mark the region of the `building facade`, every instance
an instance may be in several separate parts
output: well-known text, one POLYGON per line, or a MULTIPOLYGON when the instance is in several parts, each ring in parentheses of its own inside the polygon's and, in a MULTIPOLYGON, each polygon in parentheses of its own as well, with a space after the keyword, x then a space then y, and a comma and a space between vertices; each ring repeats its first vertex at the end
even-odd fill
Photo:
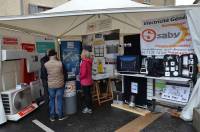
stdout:
POLYGON ((200 0, 195 0, 193 4, 200 4, 200 0))
POLYGON ((176 0, 134 0, 134 1, 146 4, 154 5, 159 6, 166 6, 175 5, 176 0))
POLYGON ((55 7, 64 3, 69 0, 0 0, 0 16, 4 16, 21 15, 26 15, 36 13, 50 9, 55 7))

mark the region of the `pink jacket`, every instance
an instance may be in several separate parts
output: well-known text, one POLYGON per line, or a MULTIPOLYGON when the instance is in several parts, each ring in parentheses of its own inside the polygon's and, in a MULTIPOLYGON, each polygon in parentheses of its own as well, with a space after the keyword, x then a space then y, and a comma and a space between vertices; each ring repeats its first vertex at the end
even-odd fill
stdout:
POLYGON ((88 86, 92 85, 93 82, 92 77, 92 59, 86 59, 88 58, 84 59, 83 59, 80 65, 80 82, 82 86, 88 86))

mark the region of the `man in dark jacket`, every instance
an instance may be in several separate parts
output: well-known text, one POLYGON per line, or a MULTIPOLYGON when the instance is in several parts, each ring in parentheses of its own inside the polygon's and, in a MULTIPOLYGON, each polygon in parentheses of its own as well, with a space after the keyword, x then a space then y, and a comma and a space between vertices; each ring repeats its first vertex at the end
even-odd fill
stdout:
POLYGON ((41 71, 40 78, 41 78, 44 90, 44 99, 47 103, 49 99, 48 90, 47 75, 46 69, 44 65, 49 59, 48 54, 48 50, 43 58, 42 57, 40 61, 41 63, 41 71))

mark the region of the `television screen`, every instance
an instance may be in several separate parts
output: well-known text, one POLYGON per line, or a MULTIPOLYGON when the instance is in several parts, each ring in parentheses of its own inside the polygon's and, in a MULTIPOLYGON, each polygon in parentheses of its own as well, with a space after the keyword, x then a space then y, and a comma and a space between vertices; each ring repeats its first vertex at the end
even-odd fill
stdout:
POLYGON ((139 56, 133 55, 135 56, 129 55, 125 55, 123 56, 118 56, 117 59, 117 68, 118 72, 123 73, 123 72, 128 73, 139 73, 140 69, 140 61, 139 56))

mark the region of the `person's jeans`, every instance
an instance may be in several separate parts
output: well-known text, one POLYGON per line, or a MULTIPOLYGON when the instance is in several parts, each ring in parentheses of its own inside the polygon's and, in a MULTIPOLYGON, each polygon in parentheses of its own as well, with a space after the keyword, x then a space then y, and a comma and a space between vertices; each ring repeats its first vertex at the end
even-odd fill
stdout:
POLYGON ((84 100, 85 106, 89 108, 90 109, 92 109, 92 97, 91 90, 91 86, 82 86, 83 91, 85 98, 84 96, 85 99, 84 100))
POLYGON ((49 102, 49 109, 50 117, 53 117, 54 118, 56 114, 56 113, 55 109, 57 108, 57 111, 58 117, 62 117, 63 115, 63 102, 64 88, 50 88, 48 89, 50 101, 49 102), (56 106, 55 105, 55 101, 57 98, 57 107, 56 106))

